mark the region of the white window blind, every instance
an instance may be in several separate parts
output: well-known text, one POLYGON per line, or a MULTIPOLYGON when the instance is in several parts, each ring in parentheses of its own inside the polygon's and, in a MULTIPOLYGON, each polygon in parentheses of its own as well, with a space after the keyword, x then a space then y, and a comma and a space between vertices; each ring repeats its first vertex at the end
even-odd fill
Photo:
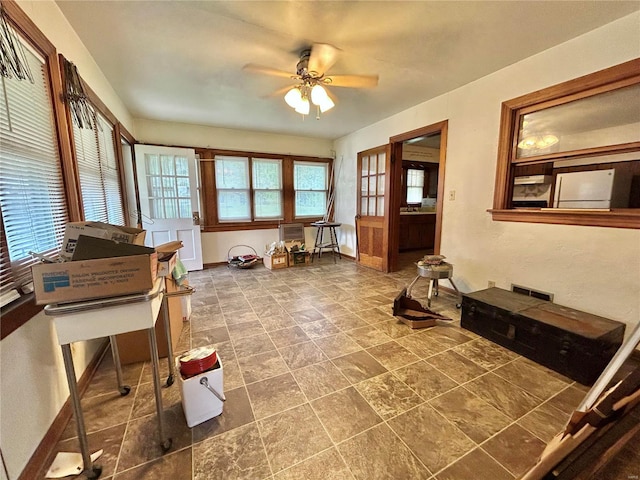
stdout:
POLYGON ((34 83, 4 77, 0 78, 0 206, 4 236, 0 245, 1 249, 2 271, 0 275, 0 293, 7 294, 32 280, 30 266, 37 261, 30 256, 30 251, 46 254, 54 254, 60 249, 64 232, 64 228, 68 218, 56 134, 46 61, 25 45, 25 54, 34 77, 34 83))
POLYGON ((124 225, 124 214, 119 176, 114 144, 114 129, 101 114, 97 114, 94 129, 82 129, 73 123, 74 141, 80 181, 84 214, 86 220, 103 222, 120 225, 124 225))
POLYGON ((252 159, 253 191, 255 219, 259 220, 274 219, 283 219, 282 196, 282 160, 278 159, 257 159, 252 159))
POLYGON ((248 158, 242 157, 220 156, 215 156, 215 173, 218 204, 218 217, 219 221, 250 221, 251 217, 249 187, 249 173, 248 158))
POLYGON ((406 203, 421 203, 423 197, 424 183, 424 170, 414 169, 407 169, 407 192, 406 203))
POLYGON ((306 162, 294 161, 294 168, 295 211, 295 218, 304 217, 313 217, 322 216, 326 213, 327 205, 328 181, 328 164, 324 163, 306 162))

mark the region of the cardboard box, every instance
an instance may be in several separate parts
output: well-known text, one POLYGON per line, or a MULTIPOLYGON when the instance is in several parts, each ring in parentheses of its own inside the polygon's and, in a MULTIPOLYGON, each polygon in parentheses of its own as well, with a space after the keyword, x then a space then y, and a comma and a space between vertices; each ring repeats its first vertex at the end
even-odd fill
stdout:
POLYGON ((263 262, 266 268, 273 270, 275 269, 288 268, 288 253, 279 253, 269 254, 265 253, 263 257, 263 262))
MULTIPOLYGON (((141 330, 117 335, 116 340, 118 347, 120 359, 122 364, 128 364, 150 360, 150 352, 148 334, 147 330, 141 330)), ((190 297, 179 296, 167 298, 172 344, 174 353, 183 327, 183 318, 182 299, 190 297)), ((164 304, 159 314, 155 327, 159 358, 163 358, 168 356, 168 347, 166 331, 164 321, 164 304)), ((165 286, 168 293, 176 292, 180 288, 169 275, 165 279, 165 286)))
POLYGON ((308 265, 310 262, 310 252, 306 251, 296 251, 292 252, 289 252, 289 266, 291 267, 308 265))
POLYGON ((32 270, 36 304, 64 303, 145 292, 151 289, 157 276, 157 253, 148 254, 49 264, 44 263, 33 265, 32 270))
POLYGON ((80 235, 77 240, 75 249, 72 257, 72 261, 87 260, 128 256, 150 254, 155 253, 155 250, 152 248, 134 244, 120 242, 108 239, 80 235))
POLYGON ((77 241, 80 235, 106 239, 127 243, 143 245, 147 231, 131 227, 118 226, 99 222, 71 222, 66 224, 64 238, 62 248, 59 254, 63 258, 67 260, 71 259, 75 250, 77 241))
POLYGON ((176 264, 178 257, 176 252, 168 253, 162 253, 158 252, 158 267, 157 276, 162 276, 166 277, 171 275, 176 264))

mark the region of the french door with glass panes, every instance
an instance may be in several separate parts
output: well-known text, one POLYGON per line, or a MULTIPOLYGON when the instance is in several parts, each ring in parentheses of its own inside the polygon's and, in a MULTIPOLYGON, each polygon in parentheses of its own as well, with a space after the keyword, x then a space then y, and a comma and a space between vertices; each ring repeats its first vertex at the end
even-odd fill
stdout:
POLYGON ((358 249, 358 263, 382 271, 388 271, 389 202, 390 160, 389 145, 379 147, 358 153, 357 169, 358 173, 358 202, 356 222, 358 249))
POLYGON ((140 203, 143 228, 147 231, 145 244, 155 246, 171 241, 182 240, 183 246, 178 252, 179 258, 189 271, 201 270, 203 266, 199 215, 198 168, 194 150, 190 149, 142 145, 135 145, 136 166, 139 187, 140 203))

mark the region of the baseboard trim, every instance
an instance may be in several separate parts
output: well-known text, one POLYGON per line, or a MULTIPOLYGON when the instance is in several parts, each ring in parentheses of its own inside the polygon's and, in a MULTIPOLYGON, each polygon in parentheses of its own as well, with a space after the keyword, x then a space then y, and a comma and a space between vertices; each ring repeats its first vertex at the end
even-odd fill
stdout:
MULTIPOLYGON (((228 262, 215 262, 211 263, 207 263, 203 264, 203 269, 207 269, 226 265, 228 266, 228 262)), ((352 256, 348 255, 344 253, 341 253, 341 258, 347 260, 352 261, 356 261, 356 258, 352 256)), ((324 252, 324 255, 331 255, 331 252, 324 252)), ((314 265, 311 263, 309 263, 309 265, 314 265)), ((339 262, 340 258, 338 258, 339 262)), ((293 267, 289 267, 287 268, 291 268, 293 267)), ((299 267, 294 267, 297 268, 299 267)))
MULTIPOLYGON (((68 397, 56 417, 52 423, 38 446, 29 460, 25 468, 18 477, 18 480, 30 480, 38 477, 46 466, 46 462, 50 460, 54 449, 72 416, 73 410, 70 401, 68 397)), ((103 344, 100 346, 78 382, 78 390, 81 397, 84 394, 100 363, 109 346, 109 340, 105 340, 103 344)))

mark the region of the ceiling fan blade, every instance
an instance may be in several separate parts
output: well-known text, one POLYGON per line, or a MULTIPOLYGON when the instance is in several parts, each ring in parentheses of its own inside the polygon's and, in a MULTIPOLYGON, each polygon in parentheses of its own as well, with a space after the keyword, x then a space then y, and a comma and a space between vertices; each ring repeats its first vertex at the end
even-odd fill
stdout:
POLYGON ((319 76, 323 74, 333 66, 337 59, 338 49, 328 44, 321 44, 317 43, 312 45, 311 54, 308 63, 308 71, 316 72, 319 76))
POLYGON ((266 98, 264 99, 276 97, 281 97, 283 98, 286 93, 290 90, 296 86, 297 85, 291 85, 284 87, 277 90, 267 95, 262 96, 261 98, 266 98))
POLYGON ((364 88, 370 88, 378 86, 378 75, 331 75, 326 78, 332 80, 327 84, 331 86, 341 87, 364 88))
POLYGON ((250 64, 252 63, 244 65, 243 70, 254 73, 258 73, 263 74, 274 76, 290 78, 295 77, 295 75, 293 75, 289 72, 284 71, 256 64, 250 64))

